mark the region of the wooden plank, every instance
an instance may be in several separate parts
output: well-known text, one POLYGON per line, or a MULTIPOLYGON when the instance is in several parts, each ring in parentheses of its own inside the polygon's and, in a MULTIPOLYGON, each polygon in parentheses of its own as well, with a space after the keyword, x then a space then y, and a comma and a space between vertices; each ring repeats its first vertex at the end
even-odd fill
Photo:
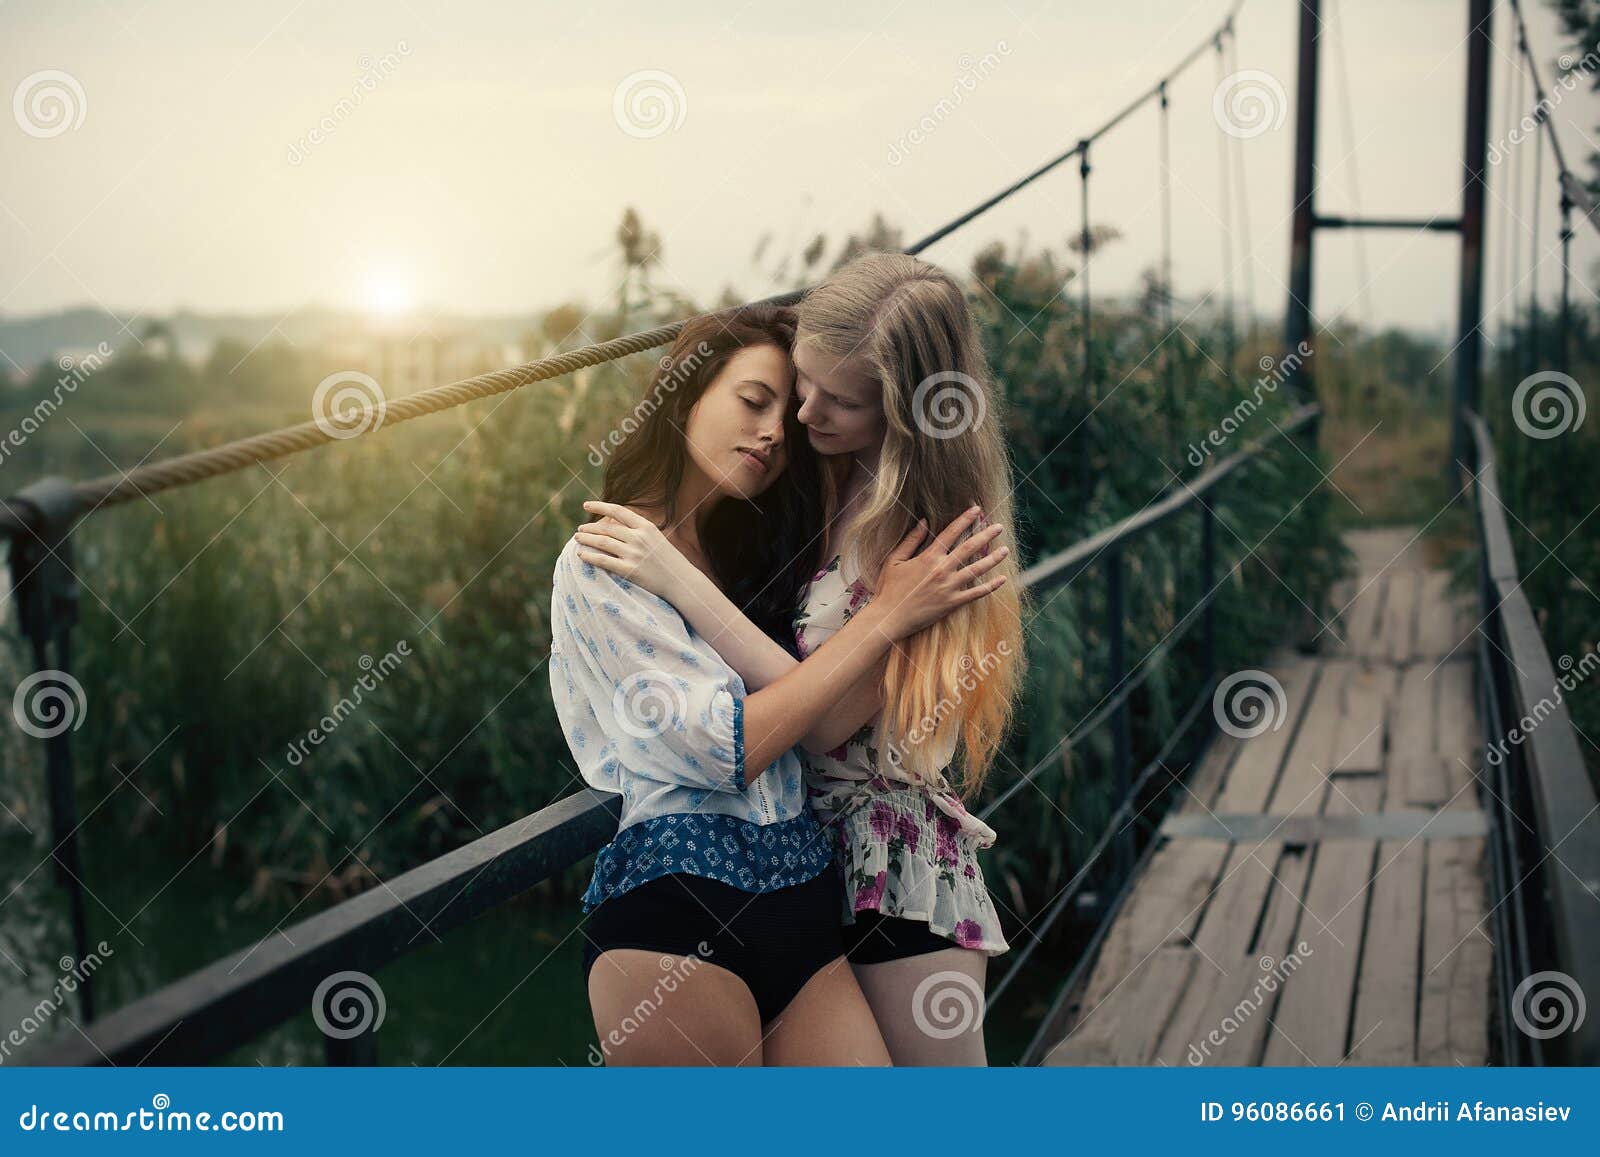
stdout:
POLYGON ((1182 813, 1203 813, 1213 809, 1229 768, 1240 748, 1242 741, 1220 730, 1212 739, 1201 762, 1175 806, 1182 813))
POLYGON ((1444 759, 1443 766, 1448 774, 1449 800, 1445 806, 1452 808, 1474 808, 1480 806, 1477 780, 1483 768, 1482 732, 1477 707, 1474 664, 1466 659, 1453 659, 1440 665, 1434 678, 1438 683, 1438 722, 1437 747, 1444 759))
POLYGON ((1435 752, 1407 752, 1393 757, 1388 775, 1389 783, 1389 800, 1394 807, 1439 808, 1449 799, 1453 790, 1450 759, 1435 752))
POLYGON ((1312 660, 1296 659, 1287 663, 1268 667, 1268 673, 1278 680, 1284 692, 1285 708, 1281 725, 1244 740, 1218 799, 1217 810, 1232 812, 1263 811, 1274 786, 1285 754, 1298 728, 1299 720, 1307 705, 1318 665, 1312 660))
POLYGON ((1344 683, 1342 708, 1328 767, 1331 774, 1375 775, 1382 774, 1385 748, 1388 736, 1386 724, 1389 704, 1394 695, 1398 675, 1393 668, 1385 666, 1362 666, 1351 670, 1344 683))
POLYGON ((1186 988, 1198 957, 1189 947, 1165 946, 1155 951, 1096 1004, 1088 1005, 1067 1036, 1048 1052, 1041 1063, 1046 1066, 1100 1065, 1142 1065, 1151 1063, 1151 1055, 1175 996, 1186 988))
POLYGON ((1415 1058, 1419 960, 1424 897, 1424 868, 1430 840, 1380 841, 1378 867, 1372 888, 1362 951, 1349 1063, 1357 1065, 1411 1065, 1415 1058))
POLYGON ((1279 970, 1299 913, 1310 858, 1304 851, 1269 845, 1240 845, 1236 850, 1233 896, 1209 909, 1196 943, 1200 960, 1166 1027, 1154 1059, 1173 1065, 1253 1065, 1268 1031, 1277 994, 1288 975, 1279 970), (1258 923, 1262 933, 1251 942, 1258 923))
POLYGON ((1386 576, 1379 574, 1368 574, 1359 578, 1357 593, 1341 615, 1345 629, 1344 638, 1339 651, 1349 656, 1372 657, 1378 651, 1380 615, 1385 592, 1386 576))
POLYGON ((1286 815, 1315 815, 1321 810, 1336 731, 1339 725, 1343 683, 1353 666, 1349 661, 1325 660, 1318 664, 1319 672, 1303 721, 1284 761, 1284 765, 1266 811, 1286 815))
MULTIPOLYGON (((1315 845, 1310 876, 1295 939, 1306 943, 1308 951, 1298 971, 1283 987, 1261 1064, 1270 1066, 1333 1065, 1343 1060, 1349 1016, 1354 995, 1368 887, 1371 879, 1376 840, 1338 840, 1315 845)), ((1380 801, 1379 785, 1371 780, 1350 780, 1342 792, 1328 796, 1327 811, 1334 813, 1375 811, 1380 801)))
POLYGON ((1386 654, 1388 661, 1402 667, 1415 655, 1418 611, 1418 571, 1402 570, 1389 574, 1382 630, 1382 645, 1379 652, 1386 654))
POLYGON ((1083 1007, 1088 1010, 1101 1002, 1156 949, 1166 943, 1186 943, 1192 935, 1226 857, 1229 845, 1218 841, 1186 840, 1169 842, 1154 853, 1102 945, 1084 994, 1083 1007))
POLYGON ((1464 637, 1459 622, 1462 598, 1449 590, 1450 575, 1444 571, 1433 570, 1422 574, 1419 590, 1419 610, 1416 654, 1418 658, 1436 662, 1448 654, 1463 655, 1465 650, 1458 646, 1464 637))
POLYGON ((1414 663, 1402 672, 1397 693, 1391 704, 1391 712, 1388 722, 1391 754, 1395 756, 1436 751, 1437 717, 1436 683, 1430 677, 1429 667, 1414 663))
POLYGON ((1423 1065, 1481 1065, 1487 1063, 1492 949, 1487 921, 1484 867, 1485 841, 1480 838, 1428 842, 1427 887, 1424 915, 1417 1063, 1423 1065))

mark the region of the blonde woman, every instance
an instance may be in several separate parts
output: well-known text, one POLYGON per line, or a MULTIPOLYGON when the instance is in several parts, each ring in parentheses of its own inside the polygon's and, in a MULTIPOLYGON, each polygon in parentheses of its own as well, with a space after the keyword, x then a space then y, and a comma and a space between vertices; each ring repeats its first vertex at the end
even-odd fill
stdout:
POLYGON ((993 764, 1011 715, 1022 666, 1020 586, 1014 557, 995 535, 1011 521, 1009 474, 998 405, 961 287, 936 266, 899 254, 868 254, 838 271, 801 301, 794 354, 800 422, 823 461, 824 528, 813 572, 794 617, 795 655, 783 651, 653 530, 599 522, 612 537, 593 561, 667 598, 747 682, 763 684, 781 676, 843 628, 873 597, 879 572, 906 534, 920 524, 940 527, 976 507, 984 520, 973 527, 1006 583, 891 648, 843 692, 835 708, 801 740, 810 804, 833 836, 842 873, 846 952, 895 1065, 984 1065, 982 1007, 987 958, 1009 950, 977 856, 996 841, 994 831, 966 810, 993 764))

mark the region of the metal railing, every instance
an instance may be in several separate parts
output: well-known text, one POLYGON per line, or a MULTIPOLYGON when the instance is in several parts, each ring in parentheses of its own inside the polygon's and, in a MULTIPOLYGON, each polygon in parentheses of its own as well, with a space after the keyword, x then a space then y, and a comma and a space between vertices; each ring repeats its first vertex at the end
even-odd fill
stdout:
MULTIPOLYGON (((311 1007, 318 984, 338 970, 374 972, 434 937, 491 910, 593 854, 615 835, 621 798, 586 788, 514 823, 263 939, 79 1029, 78 1034, 19 1055, 24 1063, 55 1065, 192 1064, 210 1062, 311 1007)), ((1112 771, 1120 804, 1075 879, 1052 902, 988 1000, 997 1001, 1099 862, 1105 847, 1116 846, 1109 886, 1119 889, 1119 899, 1105 906, 1096 938, 1108 927, 1137 871, 1132 826, 1122 822, 1143 787, 1209 697, 1214 676, 1214 601, 1223 584, 1215 578, 1214 507, 1203 499, 1260 455, 1267 445, 1311 426, 1321 409, 1305 405, 1268 438, 1237 451, 1137 513, 1027 569, 1021 579, 1032 593, 1054 589, 1099 566, 1107 584, 1110 663, 1106 699, 1056 750, 1071 746, 1109 721, 1117 733, 1112 771), (1125 546, 1197 506, 1202 520, 1201 596, 1160 645, 1130 671, 1121 645, 1126 617, 1122 580, 1125 546), (1128 700, 1165 653, 1198 624, 1203 628, 1205 684, 1167 744, 1136 778, 1131 775, 1128 700)), ((370 1032, 353 1039, 326 1038, 329 1064, 376 1064, 376 1042, 370 1032)), ((989 817, 1045 768, 1043 760, 982 810, 989 817)))
POLYGON ((1494 818, 1490 837, 1500 1049, 1507 1065, 1600 1064, 1600 1018, 1593 1009, 1571 1030, 1543 1036, 1552 1013, 1574 1024, 1586 999, 1600 999, 1600 806, 1538 621, 1522 586, 1501 494, 1492 437, 1480 417, 1469 410, 1464 413, 1476 459, 1473 491, 1480 544, 1478 587, 1481 621, 1477 633, 1478 684, 1486 766, 1478 783, 1485 810, 1494 818))

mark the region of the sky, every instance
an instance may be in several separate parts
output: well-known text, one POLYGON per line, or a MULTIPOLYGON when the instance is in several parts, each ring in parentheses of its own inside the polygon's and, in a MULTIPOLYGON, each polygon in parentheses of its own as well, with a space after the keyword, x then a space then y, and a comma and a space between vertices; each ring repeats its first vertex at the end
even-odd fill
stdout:
MULTIPOLYGON (((0 80, 13 114, 0 122, 0 314, 13 317, 80 305, 148 317, 171 311, 288 313, 317 303, 392 312, 518 313, 613 296, 619 272, 611 239, 624 208, 634 206, 664 243, 657 282, 707 302, 728 285, 751 297, 771 292, 771 256, 798 251, 819 230, 838 240, 879 211, 916 238, 1088 134, 1211 34, 1232 0, 754 3, 503 3, 486 0, 218 4, 169 0, 12 0, 0 7, 0 80), (43 89, 66 94, 66 116, 32 104, 43 89), (751 262, 759 237, 774 234, 764 270, 751 262)), ((1171 86, 1175 290, 1195 298, 1231 277, 1235 292, 1275 319, 1286 300, 1297 3, 1246 0, 1231 62, 1207 53, 1171 86), (1243 71, 1229 86, 1263 94, 1265 115, 1229 139, 1246 178, 1231 214, 1221 192, 1218 82, 1243 71)), ((1425 218, 1459 211, 1467 0, 1324 0, 1319 211, 1425 218)), ((1318 316, 1447 332, 1454 324, 1458 240, 1450 234, 1321 233, 1313 305, 1318 316)), ((1090 218, 1124 234, 1094 260, 1095 292, 1128 292, 1159 254, 1158 114, 1151 104, 1093 148, 1090 218)), ((993 239, 1059 247, 1079 227, 1079 174, 1071 162, 923 256, 960 270, 993 239)), ((1532 236, 1533 143, 1511 146, 1492 172, 1486 306, 1503 310, 1512 285, 1504 223, 1520 156, 1519 253, 1541 252, 1540 289, 1552 301, 1559 275, 1550 151, 1537 241, 1532 236)), ((1587 175, 1600 107, 1585 85, 1553 111, 1571 162, 1587 175)), ((1492 63, 1491 138, 1503 137, 1503 89, 1513 57, 1503 10, 1492 63)), ((1527 2, 1531 36, 1549 85, 1561 40, 1540 0, 1527 2)), ((1582 227, 1573 248, 1578 300, 1593 302, 1600 236, 1582 227)))

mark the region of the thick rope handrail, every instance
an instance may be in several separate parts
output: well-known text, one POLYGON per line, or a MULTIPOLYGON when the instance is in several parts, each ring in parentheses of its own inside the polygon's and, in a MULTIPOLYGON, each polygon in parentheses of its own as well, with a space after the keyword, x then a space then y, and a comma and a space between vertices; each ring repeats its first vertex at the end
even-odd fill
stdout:
MULTIPOLYGON (((657 347, 673 341, 690 318, 520 365, 420 391, 392 401, 385 399, 360 411, 360 422, 344 426, 326 417, 279 429, 72 484, 72 490, 86 512, 211 478, 336 441, 347 441, 411 419, 657 347)), ((1105 135, 1150 100, 1165 94, 1167 83, 1182 73, 1222 36, 1232 34, 1234 21, 1245 0, 1236 0, 1219 26, 1160 80, 1071 148, 902 251, 913 256, 996 206, 1105 135)), ((0 497, 0 536, 30 530, 36 514, 30 503, 0 497)), ((765 299, 758 304, 794 304, 810 287, 765 299)))
MULTIPOLYGON (((332 441, 343 441, 428 414, 664 345, 674 340, 686 322, 678 322, 594 344, 520 365, 420 391, 394 400, 383 400, 362 412, 363 424, 346 432, 330 418, 317 419, 141 466, 125 472, 105 475, 74 484, 73 491, 90 510, 185 485, 298 452, 332 441)), ((0 498, 0 531, 12 532, 27 529, 27 510, 0 498)))
POLYGON ((361 411, 362 425, 346 434, 334 420, 324 417, 179 456, 121 473, 105 475, 79 483, 76 490, 92 505, 108 505, 237 470, 252 464, 286 456, 327 442, 343 440, 470 402, 667 344, 676 338, 685 323, 681 321, 508 368, 434 387, 392 400, 384 399, 361 411))

